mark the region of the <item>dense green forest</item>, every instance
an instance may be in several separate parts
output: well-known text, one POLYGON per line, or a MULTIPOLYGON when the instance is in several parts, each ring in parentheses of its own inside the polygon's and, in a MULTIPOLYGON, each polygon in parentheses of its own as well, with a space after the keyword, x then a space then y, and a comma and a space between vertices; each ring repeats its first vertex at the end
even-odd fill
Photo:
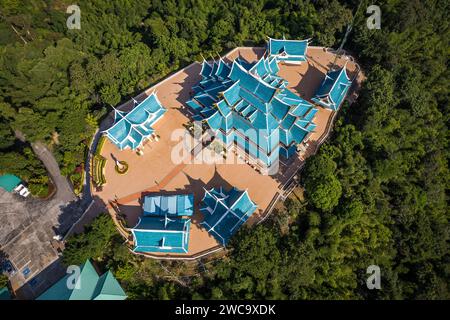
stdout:
POLYGON ((347 26, 354 17, 354 27, 345 46, 361 64, 367 77, 356 104, 343 106, 333 134, 317 155, 309 159, 301 175, 304 199, 292 198, 263 225, 250 229, 243 228, 229 245, 229 253, 188 279, 177 276, 186 264, 159 262, 134 256, 127 251, 107 215, 100 216, 86 232, 69 240, 64 255, 65 263, 81 263, 89 256, 113 271, 131 298, 162 299, 184 298, 211 299, 449 299, 450 268, 449 253, 448 166, 449 74, 447 69, 449 44, 448 1, 391 0, 373 2, 381 6, 381 30, 369 30, 366 25, 365 2, 355 18, 358 1, 246 0, 234 1, 187 0, 174 1, 80 0, 82 30, 67 30, 65 10, 71 1, 38 1, 0 0, 0 170, 17 173, 40 189, 46 182, 45 173, 26 143, 18 142, 14 135, 15 130, 22 132, 28 141, 44 140, 53 148, 64 174, 71 176, 83 161, 85 149, 98 123, 111 105, 115 105, 182 66, 203 56, 226 51, 238 45, 262 45, 267 37, 311 38, 314 45, 338 47, 347 26), (366 286, 366 268, 373 264, 381 266, 382 290, 368 290, 366 286))
POLYGON ((262 44, 267 35, 297 37, 313 36, 319 44, 331 45, 336 41, 335 34, 340 31, 351 16, 351 11, 335 1, 325 1, 316 8, 311 3, 295 2, 286 7, 279 2, 253 1, 155 1, 151 0, 137 1, 82 0, 78 2, 81 12, 81 30, 69 30, 66 26, 66 9, 73 1, 11 0, 0 0, 0 132, 4 138, 0 143, 0 172, 7 171, 18 175, 29 183, 34 194, 45 194, 48 179, 26 144, 20 143, 14 137, 15 129, 24 134, 28 142, 42 140, 47 141, 57 157, 63 173, 76 182, 80 177, 77 169, 82 165, 86 149, 99 121, 110 107, 127 99, 169 73, 195 60, 200 60, 200 53, 206 56, 245 44, 262 44), (19 161, 10 161, 12 156, 19 161))

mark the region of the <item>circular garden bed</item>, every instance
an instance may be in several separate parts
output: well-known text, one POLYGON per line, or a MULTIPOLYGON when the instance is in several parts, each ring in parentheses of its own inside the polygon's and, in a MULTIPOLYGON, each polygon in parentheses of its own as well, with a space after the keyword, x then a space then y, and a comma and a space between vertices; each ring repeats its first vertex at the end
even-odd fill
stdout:
POLYGON ((129 166, 127 162, 123 161, 118 161, 119 165, 117 163, 115 166, 115 171, 119 174, 124 174, 128 172, 129 166))

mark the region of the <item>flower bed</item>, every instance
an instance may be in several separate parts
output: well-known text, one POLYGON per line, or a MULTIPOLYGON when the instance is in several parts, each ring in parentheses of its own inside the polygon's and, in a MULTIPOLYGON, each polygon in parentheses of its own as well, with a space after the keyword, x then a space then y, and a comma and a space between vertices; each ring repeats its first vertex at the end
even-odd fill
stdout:
POLYGON ((119 174, 126 174, 129 168, 129 166, 127 162, 123 161, 118 161, 121 166, 121 167, 116 164, 115 167, 116 172, 119 174))

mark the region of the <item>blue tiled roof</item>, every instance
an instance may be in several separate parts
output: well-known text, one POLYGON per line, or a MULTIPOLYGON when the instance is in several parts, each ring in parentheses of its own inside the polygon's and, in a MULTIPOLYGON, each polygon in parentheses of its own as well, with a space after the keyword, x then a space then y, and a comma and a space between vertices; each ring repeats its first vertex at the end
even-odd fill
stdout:
POLYGON ((111 272, 107 272, 100 277, 97 272, 89 260, 87 260, 80 268, 81 270, 78 278, 72 289, 68 287, 68 282, 73 283, 69 277, 73 277, 73 274, 68 274, 58 281, 38 297, 37 300, 123 300, 127 297, 120 285, 111 272))
POLYGON ((11 295, 7 287, 0 287, 0 300, 11 300, 11 295))
POLYGON ((202 64, 202 68, 200 72, 201 75, 205 78, 209 77, 213 68, 212 67, 205 59, 202 64))
POLYGON ((226 244, 234 233, 239 229, 255 211, 257 208, 256 204, 252 202, 247 191, 242 191, 233 187, 231 190, 227 191, 222 188, 215 188, 208 190, 205 189, 205 195, 202 201, 200 209, 204 217, 202 224, 221 244, 226 245, 226 244))
POLYGON ((128 147, 134 150, 139 147, 143 140, 154 132, 152 125, 162 117, 167 110, 162 106, 154 93, 152 94, 134 108, 134 109, 127 113, 120 111, 116 111, 115 116, 115 122, 113 126, 107 130, 105 132, 108 138, 121 150, 128 147))
POLYGON ((188 253, 188 248, 190 227, 191 219, 181 218, 183 216, 192 216, 194 208, 194 198, 193 194, 179 194, 175 195, 153 195, 144 197, 143 210, 143 214, 140 218, 138 224, 131 230, 134 238, 134 252, 156 252, 179 253, 188 253))
POLYGON ((346 95, 350 87, 352 82, 348 76, 346 70, 345 65, 343 68, 333 71, 328 72, 315 94, 312 100, 320 105, 333 110, 337 110, 340 106, 346 95))
POLYGON ((192 216, 193 212, 194 200, 193 194, 181 194, 177 195, 163 195, 145 196, 143 206, 144 216, 163 216, 167 214, 169 216, 192 216))
POLYGON ((230 71, 230 67, 221 59, 220 59, 218 68, 215 75, 220 78, 224 79, 227 78, 228 75, 230 71))
POLYGON ((12 192, 16 186, 17 187, 21 182, 21 180, 17 176, 10 174, 3 174, 5 175, 0 175, 0 187, 4 189, 9 192, 12 192))
POLYGON ((145 216, 140 218, 139 222, 132 230, 135 245, 134 252, 156 252, 179 253, 188 253, 188 248, 190 225, 190 219, 172 219, 167 217, 145 216))

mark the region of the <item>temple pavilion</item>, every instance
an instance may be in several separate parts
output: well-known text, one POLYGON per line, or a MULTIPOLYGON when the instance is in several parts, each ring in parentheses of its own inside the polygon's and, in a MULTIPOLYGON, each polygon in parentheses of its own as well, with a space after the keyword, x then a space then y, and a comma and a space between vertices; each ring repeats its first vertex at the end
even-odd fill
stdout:
POLYGON ((136 106, 129 112, 120 111, 115 109, 115 117, 113 126, 105 131, 106 136, 121 150, 129 148, 130 149, 135 150, 150 136, 154 133, 153 125, 162 117, 167 110, 162 106, 154 92, 136 106))
POLYGON ((133 236, 134 247, 133 251, 146 253, 150 252, 157 253, 187 253, 188 249, 191 220, 190 218, 193 214, 194 202, 193 194, 179 194, 175 195, 153 195, 145 197, 143 203, 143 213, 135 227, 131 229, 133 236))
POLYGON ((203 61, 201 72, 202 79, 199 84, 193 87, 193 98, 186 103, 194 114, 193 120, 204 121, 213 132, 216 140, 223 144, 226 150, 232 149, 239 150, 261 169, 269 169, 278 162, 280 155, 286 159, 295 153, 297 149, 297 145, 309 137, 316 127, 313 120, 317 110, 311 103, 305 100, 287 88, 288 82, 278 75, 279 69, 277 58, 269 55, 262 58, 255 63, 251 64, 239 58, 229 63, 221 59, 211 62, 203 61))

